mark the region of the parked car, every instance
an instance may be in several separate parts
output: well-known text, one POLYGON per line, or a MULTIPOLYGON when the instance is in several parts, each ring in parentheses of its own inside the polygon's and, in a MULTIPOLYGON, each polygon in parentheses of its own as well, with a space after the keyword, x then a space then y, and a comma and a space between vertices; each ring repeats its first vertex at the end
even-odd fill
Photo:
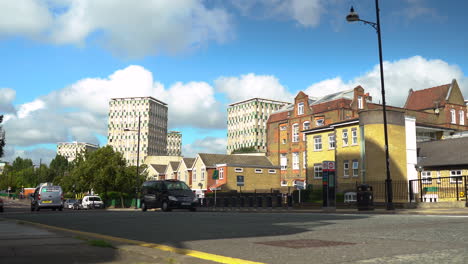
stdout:
POLYGON ((4 210, 3 203, 3 199, 0 198, 0 212, 3 212, 4 210))
POLYGON ((157 181, 147 181, 143 183, 142 188, 141 207, 142 211, 153 208, 160 208, 164 211, 169 211, 176 208, 187 209, 195 212, 198 205, 198 199, 191 189, 183 181, 175 180, 159 180, 157 181))
POLYGON ((99 196, 84 196, 81 203, 83 208, 85 209, 104 208, 104 204, 102 200, 99 196))
POLYGON ((38 211, 41 209, 51 209, 55 211, 57 209, 62 212, 63 208, 63 192, 61 187, 57 185, 53 185, 52 183, 41 183, 36 187, 35 191, 31 196, 31 211, 38 211))
POLYGON ((72 207, 73 210, 78 210, 83 209, 82 203, 82 199, 77 199, 79 200, 76 200, 72 207))
POLYGON ((66 199, 64 202, 64 208, 69 209, 73 209, 73 207, 76 201, 77 203, 77 200, 75 199, 66 199))

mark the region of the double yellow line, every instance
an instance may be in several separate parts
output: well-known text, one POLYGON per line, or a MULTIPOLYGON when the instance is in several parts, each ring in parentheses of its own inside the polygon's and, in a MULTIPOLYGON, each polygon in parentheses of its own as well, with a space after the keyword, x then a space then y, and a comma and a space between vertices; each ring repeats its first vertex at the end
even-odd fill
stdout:
POLYGON ((20 220, 21 221, 33 225, 44 228, 55 230, 68 232, 73 233, 80 235, 102 239, 112 241, 129 244, 166 251, 189 256, 196 258, 207 260, 220 263, 231 264, 265 264, 263 263, 223 256, 199 251, 194 250, 177 248, 165 245, 152 243, 148 243, 141 241, 133 240, 117 237, 94 233, 76 230, 53 226, 32 222, 20 220))

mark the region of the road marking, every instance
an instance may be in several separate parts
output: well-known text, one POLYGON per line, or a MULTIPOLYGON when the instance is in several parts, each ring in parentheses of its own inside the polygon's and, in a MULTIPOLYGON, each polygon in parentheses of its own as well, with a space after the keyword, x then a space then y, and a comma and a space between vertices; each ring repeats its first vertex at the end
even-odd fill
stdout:
POLYGON ((141 246, 145 247, 152 248, 184 255, 220 263, 231 264, 265 264, 261 262, 257 262, 235 258, 219 255, 204 252, 188 249, 177 248, 165 245, 152 243, 142 242, 144 241, 133 240, 117 237, 95 233, 70 229, 43 224, 29 221, 19 220, 25 223, 45 228, 62 231, 69 232, 81 235, 113 241, 141 246))

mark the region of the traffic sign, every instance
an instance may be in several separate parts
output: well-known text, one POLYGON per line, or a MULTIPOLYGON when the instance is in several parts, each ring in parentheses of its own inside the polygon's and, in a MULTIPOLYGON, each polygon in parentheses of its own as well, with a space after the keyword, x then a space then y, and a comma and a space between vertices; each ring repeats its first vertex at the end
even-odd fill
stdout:
POLYGON ((297 189, 305 189, 305 182, 303 181, 295 181, 295 182, 294 184, 297 189))
POLYGON ((244 186, 244 176, 242 176, 238 175, 237 178, 237 186, 244 186))

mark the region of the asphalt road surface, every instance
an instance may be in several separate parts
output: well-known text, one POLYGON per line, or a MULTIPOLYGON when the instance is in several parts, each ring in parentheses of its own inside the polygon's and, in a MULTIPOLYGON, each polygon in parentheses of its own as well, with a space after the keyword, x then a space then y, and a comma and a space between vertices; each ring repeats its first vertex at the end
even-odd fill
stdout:
POLYGON ((15 208, 0 216, 77 230, 154 243, 168 245, 179 248, 190 249, 247 260, 268 263, 427 263, 468 263, 468 218, 464 216, 387 215, 351 215, 307 213, 203 212, 175 211, 171 212, 151 211, 146 212, 134 211, 107 211, 103 210, 81 211, 66 210, 62 212, 47 210, 32 213, 25 208, 15 208))

